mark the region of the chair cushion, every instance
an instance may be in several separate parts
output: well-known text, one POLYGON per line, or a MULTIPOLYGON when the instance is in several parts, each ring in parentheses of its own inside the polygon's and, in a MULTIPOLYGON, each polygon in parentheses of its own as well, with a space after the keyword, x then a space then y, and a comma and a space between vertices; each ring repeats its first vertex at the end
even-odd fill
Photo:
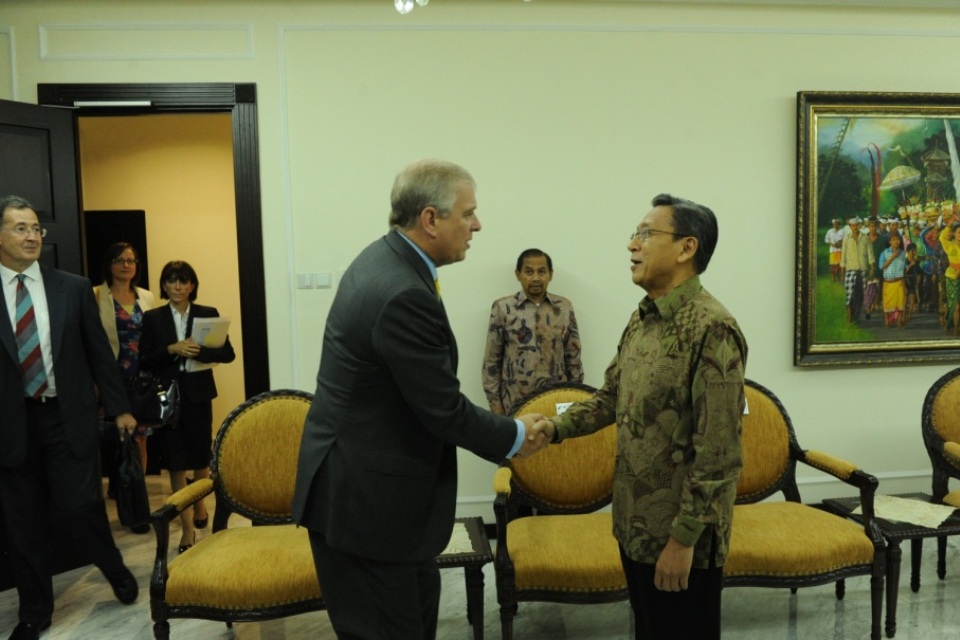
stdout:
POLYGON ((957 418, 960 413, 960 375, 948 381, 937 394, 931 412, 931 423, 936 432, 946 441, 960 442, 960 422, 957 418))
POLYGON ((551 590, 579 592, 624 590, 626 586, 617 542, 612 533, 612 518, 609 512, 569 515, 540 515, 516 519, 507 525, 507 536, 509 552, 516 571, 516 586, 518 590, 551 590))
POLYGON ((955 508, 960 508, 960 491, 953 491, 943 496, 942 502, 946 505, 951 506, 955 508))
POLYGON ((193 547, 170 562, 165 601, 171 606, 198 606, 238 610, 270 607, 321 598, 321 592, 313 561, 307 530, 293 525, 247 527, 222 530, 200 541, 193 547))
POLYGON ((737 494, 739 498, 748 498, 755 495, 767 493, 780 482, 787 470, 790 462, 789 446, 790 440, 789 428, 780 406, 765 393, 748 385, 745 389, 749 413, 745 414, 742 422, 741 445, 743 463, 737 486, 737 494))
POLYGON ((290 518, 299 449, 305 418, 310 406, 309 397, 286 395, 281 392, 268 392, 263 399, 242 405, 227 417, 215 444, 213 472, 219 479, 219 490, 227 495, 241 513, 253 519, 260 517, 275 517, 290 518))
POLYGON ((725 576, 753 575, 770 576, 801 576, 822 574, 848 567, 873 563, 875 548, 859 524, 813 507, 791 502, 772 502, 735 506, 734 511, 730 549, 724 569, 725 576))

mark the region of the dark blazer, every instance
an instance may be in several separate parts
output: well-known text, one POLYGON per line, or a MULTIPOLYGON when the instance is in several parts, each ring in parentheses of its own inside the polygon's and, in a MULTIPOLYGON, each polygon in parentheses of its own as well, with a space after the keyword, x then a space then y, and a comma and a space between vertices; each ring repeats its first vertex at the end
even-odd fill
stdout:
POLYGON ((315 397, 307 416, 299 457, 293 512, 295 521, 324 535, 329 546, 366 558, 394 563, 426 560, 442 552, 449 539, 454 521, 457 480, 457 445, 492 459, 503 459, 515 443, 517 430, 514 420, 476 407, 461 392, 456 374, 458 349, 426 263, 395 230, 367 247, 344 273, 326 323, 315 397))
MULTIPOLYGON (((99 448, 99 422, 97 416, 97 390, 108 417, 129 412, 129 406, 121 377, 101 322, 90 281, 83 277, 41 266, 41 270, 50 318, 50 332, 57 397, 65 435, 72 454, 79 458, 95 458, 99 448)), ((0 437, 0 466, 10 467, 22 464, 26 452, 27 424, 23 383, 20 371, 14 331, 6 307, 5 293, 0 287, 0 298, 4 303, 0 317, 0 437)))
MULTIPOLYGON (((218 395, 212 370, 208 369, 180 376, 181 357, 168 352, 166 346, 178 342, 176 327, 169 304, 144 312, 140 345, 140 368, 148 372, 155 373, 167 379, 172 379, 179 376, 181 397, 191 402, 196 403, 213 400, 218 395)), ((201 347, 195 360, 202 363, 229 363, 235 359, 235 353, 228 336, 223 346, 217 348, 201 347)), ((205 318, 220 317, 215 308, 191 303, 188 314, 188 319, 185 337, 191 337, 194 318, 205 318)))

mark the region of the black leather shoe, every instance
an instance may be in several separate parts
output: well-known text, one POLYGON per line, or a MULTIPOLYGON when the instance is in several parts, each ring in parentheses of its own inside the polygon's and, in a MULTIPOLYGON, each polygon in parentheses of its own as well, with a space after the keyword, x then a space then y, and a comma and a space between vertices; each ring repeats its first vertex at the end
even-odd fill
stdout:
POLYGON ((208 517, 200 519, 194 519, 193 521, 195 528, 200 529, 205 529, 208 524, 208 517))
POLYGON ((123 572, 113 577, 107 576, 116 597, 122 604, 132 604, 137 600, 139 592, 139 588, 135 578, 128 568, 123 567, 123 572))
POLYGON ((26 622, 20 622, 15 628, 8 640, 38 640, 41 631, 45 630, 51 626, 51 619, 42 621, 26 622))

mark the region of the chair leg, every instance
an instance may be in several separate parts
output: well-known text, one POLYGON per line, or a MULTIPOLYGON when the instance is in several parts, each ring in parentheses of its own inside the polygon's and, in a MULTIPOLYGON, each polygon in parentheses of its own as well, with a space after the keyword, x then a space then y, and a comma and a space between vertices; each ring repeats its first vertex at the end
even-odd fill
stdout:
POLYGON ((937 573, 940 580, 945 579, 946 569, 946 565, 945 561, 946 557, 947 541, 947 536, 941 536, 937 538, 938 550, 938 554, 937 573))
MULTIPOLYGON (((882 573, 875 571, 871 578, 871 640, 881 640, 881 619, 883 607, 884 577, 882 573)), ((893 630, 895 631, 895 622, 893 630)))
POLYGON ((517 613, 518 605, 515 603, 507 605, 502 605, 500 609, 501 625, 501 632, 502 640, 513 640, 513 619, 517 613))
POLYGON ((836 586, 836 596, 837 600, 843 600, 845 595, 845 581, 846 580, 842 579, 837 581, 836 586))
POLYGON ((155 640, 169 640, 170 634, 170 629, 169 622, 165 621, 161 621, 155 622, 154 627, 154 634, 155 640))

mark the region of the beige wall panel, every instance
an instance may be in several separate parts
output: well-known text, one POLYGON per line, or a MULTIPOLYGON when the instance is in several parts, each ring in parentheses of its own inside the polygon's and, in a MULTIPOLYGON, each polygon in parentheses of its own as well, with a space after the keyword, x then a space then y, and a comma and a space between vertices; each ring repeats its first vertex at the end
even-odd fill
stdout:
POLYGON ((13 100, 16 98, 15 84, 15 69, 14 65, 15 57, 15 51, 13 43, 13 34, 12 29, 0 26, 0 99, 13 100))
POLYGON ((250 25, 159 24, 131 23, 127 24, 45 24, 40 26, 40 58, 45 61, 58 60, 160 59, 251 58, 253 45, 250 25))
MULTIPOLYGON (((16 29, 17 83, 23 100, 33 101, 37 82, 257 82, 271 380, 274 386, 313 387, 325 318, 335 290, 297 290, 291 286, 295 273, 338 272, 367 243, 385 232, 390 182, 403 164, 427 155, 460 161, 478 178, 481 230, 466 262, 441 269, 446 304, 460 347, 463 390, 482 403, 479 371, 490 301, 517 289, 512 270, 518 251, 534 245, 551 252, 556 266, 552 289, 573 299, 581 325, 587 381, 598 385, 625 323, 643 293, 629 282, 626 239, 660 190, 702 201, 715 209, 721 224, 720 245, 703 282, 738 316, 751 347, 747 374, 779 394, 792 414, 803 446, 833 451, 882 476, 884 491, 929 489, 928 466, 917 424, 924 391, 948 366, 926 366, 808 371, 792 367, 796 180, 796 91, 951 91, 949 62, 960 55, 960 15, 954 10, 836 6, 759 6, 650 2, 437 0, 401 18, 388 0, 323 2, 236 0, 222 2, 5 0, 1 20, 16 29), (206 48, 185 35, 189 60, 136 58, 159 51, 155 43, 126 51, 127 58, 40 60, 39 25, 217 24, 226 15, 232 25, 252 25, 252 58, 206 59, 200 53, 246 51, 228 38, 206 48)), ((461 470, 461 511, 489 513, 491 466, 465 453, 461 470)), ((814 472, 804 472, 806 499, 845 490, 814 472)), ((61 52, 107 54, 116 52, 74 32, 61 52)))

